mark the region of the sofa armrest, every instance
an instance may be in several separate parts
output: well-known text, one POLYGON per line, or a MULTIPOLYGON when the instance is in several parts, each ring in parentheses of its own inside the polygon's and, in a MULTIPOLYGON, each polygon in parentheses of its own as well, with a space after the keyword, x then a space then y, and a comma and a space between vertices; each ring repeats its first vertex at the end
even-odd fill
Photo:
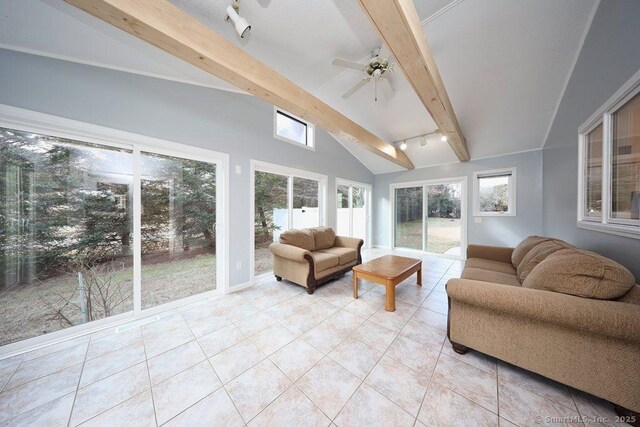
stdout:
POLYGON ((307 250, 291 245, 278 243, 272 243, 269 247, 270 251, 276 256, 284 258, 297 262, 302 262, 306 263, 308 262, 305 258, 306 255, 311 256, 311 252, 307 250))
POLYGON ((358 250, 360 249, 364 242, 362 239, 342 236, 336 236, 334 246, 339 247, 343 247, 350 248, 358 250))
POLYGON ((629 341, 640 342, 640 306, 616 301, 590 299, 553 292, 465 279, 451 279, 447 282, 446 289, 451 304, 455 301, 530 319, 537 322, 548 323, 571 329, 629 341))
POLYGON ((472 258, 477 258, 511 264, 511 258, 514 248, 493 246, 478 245, 470 244, 467 248, 467 259, 472 258))

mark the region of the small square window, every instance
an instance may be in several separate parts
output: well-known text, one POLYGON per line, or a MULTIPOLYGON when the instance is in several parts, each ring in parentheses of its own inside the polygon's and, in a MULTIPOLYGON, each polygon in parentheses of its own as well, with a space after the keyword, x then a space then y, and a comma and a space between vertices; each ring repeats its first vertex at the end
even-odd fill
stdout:
POLYGON ((297 144, 313 149, 313 125, 287 112, 278 109, 274 109, 274 137, 278 139, 297 144))
POLYGON ((474 216, 496 216, 500 215, 513 216, 516 214, 516 189, 515 180, 516 168, 509 169, 479 172, 474 173, 474 216))

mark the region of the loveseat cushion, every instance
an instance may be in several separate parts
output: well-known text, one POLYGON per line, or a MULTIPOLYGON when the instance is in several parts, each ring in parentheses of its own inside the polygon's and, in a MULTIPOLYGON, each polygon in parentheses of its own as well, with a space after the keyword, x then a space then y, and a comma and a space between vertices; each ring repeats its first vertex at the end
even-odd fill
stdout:
POLYGON ((310 229, 293 229, 283 232, 280 236, 280 243, 286 244, 294 246, 310 251, 316 250, 315 239, 314 232, 310 229))
POLYGON ((467 279, 495 283, 505 285, 520 286, 521 284, 515 275, 501 272, 491 271, 478 268, 469 267, 465 267, 461 275, 461 279, 467 279))
POLYGON ((532 249, 537 245, 543 242, 547 241, 552 239, 547 237, 537 236, 529 236, 517 245, 513 250, 511 259, 513 266, 517 269, 520 264, 531 249, 532 249))
POLYGON ((619 298, 627 293, 635 284, 635 278, 627 268, 612 260, 591 252, 575 249, 563 249, 550 255, 532 270, 523 282, 523 287, 551 291, 588 298, 606 300, 619 298))
POLYGON ((333 248, 325 249, 318 252, 326 253, 338 256, 339 260, 339 265, 345 265, 350 263, 356 261, 357 257, 357 251, 354 249, 343 247, 331 247, 333 248))
POLYGON ((318 227, 311 229, 314 235, 315 245, 316 250, 321 250, 331 248, 335 245, 335 239, 336 235, 333 229, 328 227, 318 227))
POLYGON ((315 272, 320 272, 331 268, 339 265, 339 257, 333 254, 328 253, 320 251, 312 252, 311 255, 314 261, 315 267, 315 272))
POLYGON ((536 266, 550 255, 560 250, 565 249, 573 248, 573 246, 559 239, 549 239, 534 246, 527 254, 517 268, 517 277, 522 282, 533 269, 536 266))
POLYGON ((516 275, 516 269, 509 263, 477 258, 468 258, 465 264, 465 268, 478 268, 484 270, 492 271, 514 275, 516 275))

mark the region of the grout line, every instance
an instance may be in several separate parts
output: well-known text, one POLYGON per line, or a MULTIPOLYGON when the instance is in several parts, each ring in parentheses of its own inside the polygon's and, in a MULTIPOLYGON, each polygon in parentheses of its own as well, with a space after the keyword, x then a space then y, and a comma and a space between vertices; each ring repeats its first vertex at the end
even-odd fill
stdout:
POLYGON ((151 396, 154 418, 156 426, 158 425, 154 393, 153 392, 153 386, 150 373, 149 366, 149 359, 147 355, 146 344, 144 339, 144 335, 141 328, 140 332, 142 340, 142 344, 145 357, 145 365, 147 369, 147 376, 149 383, 149 389, 151 396))
POLYGON ((78 392, 80 387, 79 387, 83 372, 84 372, 84 367, 86 363, 90 345, 92 339, 92 335, 89 335, 89 339, 87 343, 87 347, 85 353, 85 355, 80 372, 77 383, 72 406, 71 405, 71 410, 69 414, 69 419, 67 423, 68 427, 71 425, 71 420, 75 407, 78 392))

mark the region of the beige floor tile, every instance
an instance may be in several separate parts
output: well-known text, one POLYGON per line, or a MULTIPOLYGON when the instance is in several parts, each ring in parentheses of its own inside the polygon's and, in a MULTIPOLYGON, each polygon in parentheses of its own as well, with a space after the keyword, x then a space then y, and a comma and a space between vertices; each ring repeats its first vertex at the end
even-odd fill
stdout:
POLYGON ((356 315, 345 310, 339 310, 326 319, 325 322, 333 326, 339 333, 344 334, 352 334, 366 319, 363 317, 356 315))
POLYGON ((290 379, 295 382, 325 356, 321 352, 306 342, 302 338, 298 338, 274 353, 268 358, 290 379))
POLYGON ((15 372, 17 368, 17 366, 9 366, 0 370, 0 393, 5 387, 5 386, 9 381, 15 372))
POLYGON ((498 416, 495 414, 452 391, 433 382, 429 388, 422 405, 417 419, 428 426, 447 426, 458 425, 465 426, 469 425, 478 426, 485 426, 489 427, 498 425, 498 416))
POLYGON ((111 333, 105 336, 99 332, 92 336, 87 353, 87 360, 91 359, 133 344, 137 342, 141 342, 143 341, 141 329, 138 327, 117 333, 111 333))
POLYGON ((215 314, 210 316, 198 319, 188 324, 192 332, 196 338, 202 337, 218 330, 231 324, 231 321, 222 314, 215 314))
POLYGON ((495 413, 497 413, 497 387, 496 376, 488 373, 475 367, 443 354, 441 354, 435 369, 432 380, 495 413))
POLYGON ((501 417, 499 417, 499 426, 502 427, 520 427, 515 424, 501 417))
POLYGON ((360 380, 331 359, 326 358, 321 361, 301 378, 296 384, 326 415, 333 419, 339 412, 358 387, 360 384, 360 380))
POLYGON ((88 343, 84 343, 70 348, 63 349, 34 359, 23 361, 13 375, 4 389, 10 389, 69 367, 83 362, 86 354, 88 343))
POLYGON ((227 319, 224 315, 224 309, 219 302, 215 301, 208 301, 207 303, 199 305, 195 307, 190 307, 185 309, 181 311, 182 316, 186 322, 190 324, 209 317, 227 319))
POLYGON ((210 427, 214 426, 235 427, 240 427, 245 425, 242 419, 224 388, 223 387, 201 400, 175 417, 165 424, 166 427, 181 427, 185 426, 192 427, 210 427))
POLYGON ((346 334, 343 333, 335 328, 334 325, 326 321, 321 323, 302 335, 302 339, 324 354, 327 354, 331 351, 346 338, 346 334))
POLYGON ((429 381, 429 376, 420 373, 411 369, 395 360, 385 356, 378 363, 364 381, 390 400, 415 417, 418 413, 421 404, 426 392, 429 381))
MULTIPOLYGON (((35 350, 28 352, 23 355, 16 356, 15 358, 19 358, 25 361, 31 360, 37 358, 66 349, 78 346, 82 344, 86 344, 91 340, 91 335, 86 335, 77 337, 54 344, 35 350)), ((0 367, 2 364, 0 362, 0 367)))
POLYGON ((211 357, 228 348, 245 339, 246 338, 239 328, 234 325, 229 325, 203 337, 198 339, 200 345, 207 356, 207 357, 211 357))
POLYGON ((392 358, 409 367, 421 373, 430 377, 436 365, 439 355, 437 351, 401 335, 399 335, 394 341, 386 352, 386 356, 392 358))
POLYGON ((345 426, 391 426, 398 427, 407 426, 412 426, 414 422, 414 417, 386 398, 378 392, 366 384, 362 384, 356 392, 347 403, 336 418, 335 423, 338 427, 345 426))
POLYGON ((426 325, 415 319, 411 319, 405 326, 400 333, 400 334, 420 343, 424 344, 436 350, 440 351, 444 342, 446 336, 446 332, 440 329, 426 325))
POLYGON ((265 359, 265 355, 249 340, 244 340, 219 353, 210 359, 211 364, 224 385, 265 359))
POLYGON ((167 331, 148 333, 143 330, 144 343, 147 357, 151 358, 175 348, 195 339, 189 327, 185 323, 175 328, 167 331))
POLYGON ((170 310, 172 311, 163 312, 157 315, 157 321, 155 316, 150 317, 151 321, 149 323, 145 323, 145 319, 142 319, 143 326, 141 326, 142 332, 145 338, 146 339, 157 336, 161 336, 174 329, 179 328, 184 328, 187 324, 180 312, 176 310, 170 310))
POLYGON ((441 329, 445 331, 447 330, 447 316, 424 308, 419 308, 414 314, 412 319, 417 320, 427 325, 441 329))
POLYGON ((353 338, 363 342, 379 351, 384 352, 394 340, 398 333, 366 320, 354 333, 353 338))
POLYGON ((395 312, 389 312, 382 308, 375 312, 368 320, 386 328, 392 330, 399 333, 408 321, 410 317, 407 313, 403 313, 397 306, 395 312))
POLYGON ((205 355, 197 341, 194 340, 159 355, 148 360, 148 366, 151 382, 154 385, 158 384, 206 359, 205 355))
POLYGON ((376 307, 363 301, 360 299, 355 299, 347 305, 342 309, 356 315, 362 317, 366 319, 376 312, 376 307))
POLYGON ((233 322, 235 322, 247 317, 256 315, 260 310, 252 304, 245 301, 245 302, 228 307, 224 312, 225 316, 233 322))
POLYGON ((318 299, 307 298, 302 296, 299 298, 292 298, 284 301, 272 307, 265 311, 265 315, 266 314, 277 321, 281 321, 297 312, 297 311, 302 310, 309 305, 315 303, 318 299))
POLYGON ((336 312, 338 308, 325 302, 318 302, 308 306, 303 310, 298 311, 280 322, 285 327, 297 334, 302 334, 308 331, 323 321, 336 312))
POLYGON ((574 389, 572 389, 571 392, 578 411, 582 416, 592 418, 606 418, 612 421, 606 425, 615 425, 613 421, 616 419, 617 415, 612 404, 602 399, 574 389))
POLYGON ((279 324, 276 324, 252 336, 250 339, 265 355, 269 356, 295 339, 298 336, 285 327, 279 324))
POLYGON ((150 387, 146 363, 141 363, 78 390, 71 418, 70 426, 74 426, 80 424, 94 417, 128 399, 139 394, 150 387))
POLYGON ((568 387, 534 373, 501 361, 498 364, 498 375, 499 377, 531 392, 565 406, 572 410, 576 410, 576 407, 568 387))
POLYGON ((0 370, 3 370, 12 368, 15 370, 20 364, 25 357, 25 354, 19 354, 14 356, 13 356, 2 359, 0 359, 0 370))
POLYGON ((270 360, 266 359, 229 383, 225 387, 244 420, 248 422, 271 403, 291 385, 291 381, 283 374, 278 369, 270 360))
POLYGON ((366 344, 356 340, 348 339, 335 348, 328 356, 361 380, 365 378, 381 357, 383 353, 371 347, 366 344))
POLYGON ((451 343, 446 339, 442 349, 442 353, 463 362, 485 371, 493 375, 497 375, 497 364, 496 359, 490 356, 477 352, 473 350, 469 350, 467 353, 462 355, 455 352, 452 347, 451 343))
POLYGON ((76 390, 81 373, 82 365, 78 364, 55 373, 20 386, 4 391, 0 395, 0 422, 9 419, 57 399, 76 390))
POLYGON ((248 337, 254 335, 271 326, 277 323, 276 320, 267 315, 263 313, 259 313, 254 316, 249 317, 236 322, 235 325, 248 337))
POLYGON ((0 422, 0 426, 5 427, 66 427, 68 423, 75 396, 75 391, 57 399, 33 409, 16 417, 4 422, 0 422))
POLYGON ((153 386, 153 395, 156 411, 156 415, 158 424, 164 423, 216 390, 222 385, 208 361, 203 361, 185 371, 178 374, 159 384, 153 386))
POLYGON ((156 422, 154 410, 154 405, 151 390, 146 390, 140 394, 129 399, 93 418, 82 424, 82 427, 111 427, 116 423, 123 426, 132 427, 142 427, 153 426, 156 422))
POLYGON ((142 362, 146 360, 144 347, 142 343, 138 342, 131 345, 87 361, 84 365, 79 387, 83 387, 142 362))
POLYGON ((272 426, 319 427, 327 427, 331 422, 314 403, 310 400, 295 386, 288 389, 252 420, 248 425, 253 427, 272 426))
POLYGON ((568 408, 553 401, 549 400, 500 378, 499 383, 499 410, 500 416, 518 425, 524 426, 533 425, 582 425, 582 423, 572 422, 561 423, 556 420, 560 419, 568 419, 575 417, 574 421, 578 420, 579 415, 577 411, 568 408))
MULTIPOLYGON (((444 315, 448 314, 448 303, 444 302, 439 299, 433 298, 430 296, 422 303, 421 307, 444 315)), ((442 293, 436 292, 430 295, 443 295, 442 293)))

